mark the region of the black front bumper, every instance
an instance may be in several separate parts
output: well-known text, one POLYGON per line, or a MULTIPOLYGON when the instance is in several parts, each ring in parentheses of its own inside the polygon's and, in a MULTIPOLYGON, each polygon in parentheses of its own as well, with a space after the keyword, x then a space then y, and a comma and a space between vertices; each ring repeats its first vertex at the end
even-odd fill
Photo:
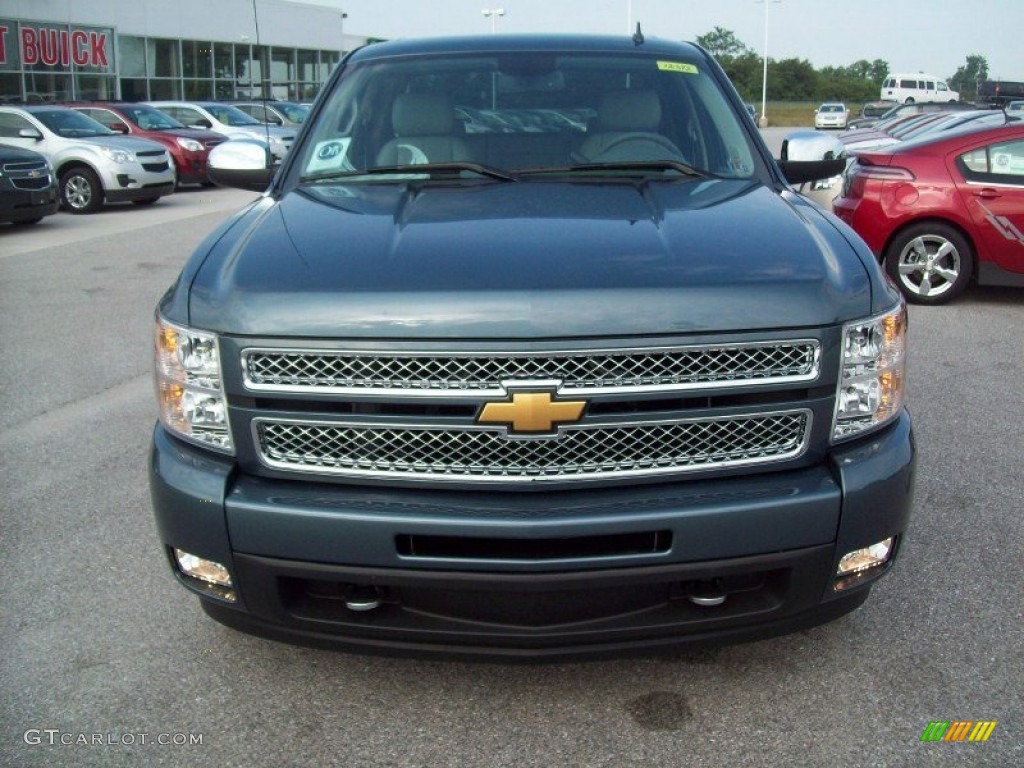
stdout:
POLYGON ((832 547, 826 546, 778 555, 681 566, 621 569, 596 572, 517 575, 452 572, 391 571, 322 566, 241 555, 234 559, 239 581, 246 584, 248 613, 205 598, 203 608, 215 620, 246 632, 298 644, 405 656, 442 654, 456 658, 543 659, 615 656, 659 649, 688 648, 769 637, 827 622, 858 607, 867 598, 868 588, 857 589, 839 599, 821 603, 820 586, 831 574, 832 547), (717 581, 733 588, 721 607, 700 607, 689 597, 717 581), (381 605, 368 613, 347 609, 346 597, 378 595, 381 605))

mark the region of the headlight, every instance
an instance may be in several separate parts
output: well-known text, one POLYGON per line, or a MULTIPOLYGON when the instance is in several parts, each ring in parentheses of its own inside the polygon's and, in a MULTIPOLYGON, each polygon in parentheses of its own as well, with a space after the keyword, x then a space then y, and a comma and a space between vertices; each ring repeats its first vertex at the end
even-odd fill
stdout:
POLYGON ((905 380, 906 338, 907 316, 903 298, 895 309, 877 317, 845 325, 843 331, 842 360, 836 401, 833 432, 833 440, 848 438, 887 423, 896 418, 902 406, 905 380))
POLYGON ((123 150, 106 147, 101 147, 101 152, 110 160, 116 163, 126 163, 131 162, 135 159, 132 154, 123 150))
POLYGON ((204 148, 202 144, 195 140, 184 137, 177 137, 176 140, 180 147, 188 151, 197 152, 201 152, 204 148))
POLYGON ((155 382, 161 423, 171 432, 188 440, 229 453, 234 451, 228 422, 227 405, 223 390, 217 339, 215 335, 172 325, 157 317, 155 343, 155 382))

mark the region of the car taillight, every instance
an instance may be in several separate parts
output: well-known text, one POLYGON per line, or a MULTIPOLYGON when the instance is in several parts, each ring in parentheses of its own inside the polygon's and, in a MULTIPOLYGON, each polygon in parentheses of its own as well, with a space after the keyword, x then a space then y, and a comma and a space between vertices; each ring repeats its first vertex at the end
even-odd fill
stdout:
POLYGON ((885 181, 912 181, 917 179, 910 170, 897 166, 887 166, 875 165, 859 157, 854 163, 849 166, 844 174, 842 197, 858 198, 863 196, 867 180, 874 179, 885 181))

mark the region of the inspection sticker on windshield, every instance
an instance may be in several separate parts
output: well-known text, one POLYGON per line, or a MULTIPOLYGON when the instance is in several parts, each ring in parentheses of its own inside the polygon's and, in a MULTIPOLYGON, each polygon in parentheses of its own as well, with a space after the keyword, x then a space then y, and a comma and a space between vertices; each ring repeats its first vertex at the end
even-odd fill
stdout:
POLYGON ((699 74, 698 68, 692 64, 679 62, 663 61, 659 60, 657 63, 658 69, 662 71, 670 71, 681 72, 689 74, 699 74))

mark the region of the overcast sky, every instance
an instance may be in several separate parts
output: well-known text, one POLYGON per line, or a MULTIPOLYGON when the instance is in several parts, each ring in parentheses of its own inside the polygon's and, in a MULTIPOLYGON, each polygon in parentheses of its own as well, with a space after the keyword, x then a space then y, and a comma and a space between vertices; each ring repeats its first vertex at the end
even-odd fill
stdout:
MULTIPOLYGON (((819 68, 826 65, 845 66, 860 59, 888 61, 893 72, 923 71, 945 77, 951 76, 970 54, 981 54, 988 60, 990 77, 1024 81, 1024 0, 784 0, 767 2, 769 58, 803 58, 819 68)), ((544 32, 626 33, 630 16, 641 24, 646 35, 688 41, 719 26, 732 31, 744 44, 761 54, 764 42, 765 4, 754 0, 301 0, 342 10, 348 14, 344 29, 349 34, 389 38, 490 33, 492 20, 483 16, 482 9, 504 9, 506 15, 495 19, 497 31, 513 33, 544 32)))

